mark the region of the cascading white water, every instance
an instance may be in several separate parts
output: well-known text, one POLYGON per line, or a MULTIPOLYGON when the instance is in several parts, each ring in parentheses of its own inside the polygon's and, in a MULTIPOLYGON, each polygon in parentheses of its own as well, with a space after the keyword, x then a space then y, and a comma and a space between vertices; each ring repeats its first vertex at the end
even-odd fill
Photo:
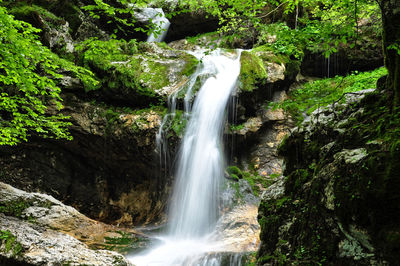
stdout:
MULTIPOLYGON (((221 54, 220 49, 208 55, 201 57, 202 67, 195 75, 210 75, 201 87, 195 100, 182 142, 177 161, 176 180, 170 205, 169 220, 169 229, 167 235, 159 238, 162 244, 154 247, 147 252, 130 258, 135 265, 219 265, 218 260, 202 260, 201 256, 207 253, 218 251, 218 244, 212 240, 212 235, 218 216, 218 212, 220 185, 223 179, 224 157, 222 149, 222 136, 225 123, 225 110, 230 96, 235 88, 240 70, 240 51, 236 54, 221 54)), ((186 102, 190 98, 186 97, 186 102)))
POLYGON ((221 145, 225 114, 224 110, 234 87, 240 70, 239 59, 234 60, 218 54, 206 57, 203 61, 206 69, 215 68, 215 75, 207 79, 199 91, 192 110, 192 114, 185 133, 180 151, 176 176, 176 182, 171 203, 170 220, 170 235, 179 238, 191 238, 205 235, 210 232, 217 219, 220 184, 222 180, 224 160, 221 145))

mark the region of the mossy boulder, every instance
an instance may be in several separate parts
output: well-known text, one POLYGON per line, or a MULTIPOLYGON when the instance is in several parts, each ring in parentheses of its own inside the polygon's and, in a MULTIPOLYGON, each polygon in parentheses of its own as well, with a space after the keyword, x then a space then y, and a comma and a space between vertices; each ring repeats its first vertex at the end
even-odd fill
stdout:
POLYGON ((268 73, 264 65, 262 59, 257 56, 251 52, 243 51, 240 60, 241 64, 240 77, 239 75, 240 83, 240 89, 244 91, 250 91, 250 92, 254 90, 257 84, 265 84, 268 77, 268 73))
POLYGON ((251 51, 243 51, 241 57, 241 70, 239 78, 241 82, 239 88, 244 91, 249 92, 266 85, 269 83, 274 83, 278 81, 289 80, 293 81, 299 70, 300 62, 297 60, 292 60, 289 56, 277 53, 278 52, 272 50, 269 46, 263 45, 252 49, 251 51))
POLYGON ((237 105, 238 123, 244 123, 249 117, 256 117, 262 105, 267 101, 272 101, 276 92, 287 90, 294 81, 299 71, 300 64, 298 60, 292 60, 289 56, 280 54, 273 51, 267 45, 254 48, 249 51, 243 51, 240 58, 241 66, 237 96, 239 99, 239 104, 237 105))
POLYGON ((116 101, 128 103, 131 105, 142 105, 148 103, 157 103, 160 101, 166 101, 170 95, 180 90, 186 83, 189 77, 196 69, 198 62, 195 57, 187 53, 172 49, 165 45, 156 43, 137 43, 133 40, 129 42, 113 40, 108 41, 91 41, 83 43, 80 48, 80 59, 83 65, 92 69, 102 79, 101 93, 105 97, 116 101))

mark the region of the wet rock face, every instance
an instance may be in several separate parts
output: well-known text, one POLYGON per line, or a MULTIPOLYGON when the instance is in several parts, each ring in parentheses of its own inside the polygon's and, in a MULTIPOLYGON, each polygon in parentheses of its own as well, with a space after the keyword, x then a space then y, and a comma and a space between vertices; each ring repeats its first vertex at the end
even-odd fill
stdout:
POLYGON ((307 76, 322 77, 333 77, 337 75, 345 75, 354 70, 361 71, 370 71, 384 65, 383 55, 381 46, 378 42, 377 46, 364 48, 360 50, 340 49, 338 53, 332 55, 328 58, 319 53, 307 53, 302 63, 302 74, 307 76))
MULTIPOLYGON (((235 144, 232 153, 240 164, 244 164, 246 168, 251 167, 255 169, 259 175, 266 177, 267 176, 281 173, 282 158, 278 155, 277 150, 279 144, 292 126, 293 122, 282 109, 273 109, 268 106, 268 102, 264 100, 264 104, 260 104, 256 112, 256 116, 248 118, 245 122, 233 129, 231 125, 231 135, 235 144)), ((270 102, 280 102, 286 99, 287 96, 284 90, 277 90, 270 98, 270 102)))
POLYGON ((169 29, 168 34, 165 41, 168 42, 183 39, 189 36, 195 36, 202 33, 217 31, 218 27, 218 18, 215 18, 204 13, 204 12, 199 11, 197 12, 183 13, 175 16, 170 19, 171 25, 169 29))
POLYGON ((1 228, 0 255, 0 262, 4 265, 61 265, 68 264, 77 265, 83 262, 87 265, 132 265, 123 256, 115 252, 103 250, 92 250, 84 243, 77 239, 83 240, 89 244, 99 241, 103 242, 108 231, 117 230, 110 226, 97 222, 86 217, 71 207, 65 205, 50 196, 37 193, 27 193, 0 182, 0 224, 1 228))
POLYGON ((281 263, 286 264, 311 262, 332 265, 386 265, 397 261, 399 244, 396 239, 400 231, 398 217, 392 214, 400 209, 392 201, 393 189, 398 189, 398 174, 390 171, 398 165, 392 159, 398 154, 393 147, 390 152, 384 152, 387 148, 374 132, 376 126, 371 118, 374 114, 378 116, 384 115, 380 104, 385 101, 382 94, 374 94, 365 96, 368 90, 347 97, 347 103, 332 105, 315 112, 299 127, 292 130, 291 134, 283 141, 279 149, 281 155, 285 157, 285 180, 264 193, 259 210, 259 222, 261 226, 261 246, 258 255, 260 265, 271 263, 281 263))

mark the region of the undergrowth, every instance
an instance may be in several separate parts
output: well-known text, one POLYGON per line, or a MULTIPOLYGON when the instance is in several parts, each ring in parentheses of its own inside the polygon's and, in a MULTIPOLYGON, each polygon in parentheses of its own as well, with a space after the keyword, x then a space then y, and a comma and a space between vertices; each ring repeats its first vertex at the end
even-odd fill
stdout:
POLYGON ((337 102, 343 102, 344 100, 343 94, 347 93, 351 93, 367 89, 372 89, 376 87, 376 83, 379 78, 387 74, 386 68, 379 68, 373 71, 360 73, 356 71, 344 77, 342 76, 337 76, 333 78, 328 78, 307 82, 298 89, 291 91, 287 100, 280 103, 271 103, 267 106, 274 109, 281 108, 285 111, 289 112, 299 125, 304 119, 304 115, 310 115, 315 110, 321 107, 337 102))

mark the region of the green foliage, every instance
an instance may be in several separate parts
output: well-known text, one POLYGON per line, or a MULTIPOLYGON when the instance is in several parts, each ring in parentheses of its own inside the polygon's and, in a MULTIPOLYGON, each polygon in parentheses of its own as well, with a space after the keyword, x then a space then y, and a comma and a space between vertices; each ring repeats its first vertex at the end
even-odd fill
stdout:
POLYGON ((0 230, 0 239, 2 246, 4 243, 4 249, 7 254, 10 251, 12 251, 12 255, 14 256, 18 256, 22 251, 23 250, 22 245, 18 242, 17 242, 16 238, 10 231, 6 230, 0 230))
POLYGON ((274 6, 278 5, 278 1, 272 0, 257 0, 251 1, 229 0, 216 1, 214 0, 190 0, 179 3, 184 12, 188 12, 200 10, 207 13, 211 16, 218 18, 220 27, 219 32, 224 32, 240 34, 241 32, 248 31, 251 25, 258 25, 260 22, 260 15, 263 11, 266 5, 270 5, 274 6))
POLYGON ((293 55, 296 59, 301 59, 304 55, 303 51, 306 46, 310 44, 309 40, 304 32, 306 30, 293 30, 288 27, 285 23, 276 23, 272 24, 264 24, 260 25, 260 35, 258 39, 258 45, 263 45, 267 47, 276 54, 282 54, 290 56, 293 55))
POLYGON ((301 0, 297 1, 288 1, 285 9, 285 13, 294 13, 296 8, 301 8, 305 14, 296 19, 295 29, 288 28, 285 23, 269 24, 260 24, 260 36, 257 43, 261 44, 270 43, 274 50, 288 55, 292 54, 297 58, 301 58, 303 55, 302 49, 307 49, 311 51, 323 52, 327 56, 338 51, 339 45, 348 45, 351 49, 355 46, 360 33, 359 21, 374 21, 374 33, 371 35, 379 35, 381 30, 379 6, 373 1, 338 1, 326 0, 318 1, 318 5, 314 0, 301 0), (277 36, 276 41, 271 40, 271 36, 277 36))
POLYGON ((65 116, 56 111, 62 109, 61 99, 59 95, 60 89, 56 83, 63 76, 57 73, 61 69, 65 69, 75 74, 87 86, 93 86, 97 84, 90 71, 76 66, 70 62, 59 58, 38 41, 36 34, 40 31, 29 24, 15 19, 9 15, 4 7, 0 7, 0 55, 1 59, 0 66, 0 145, 15 145, 22 141, 26 141, 32 132, 43 137, 50 137, 72 139, 66 129, 70 124, 65 116))
POLYGON ((113 34, 110 36, 113 38, 122 37, 124 38, 129 37, 130 34, 136 32, 147 32, 148 34, 153 33, 156 35, 160 34, 162 29, 158 28, 150 19, 150 24, 145 27, 141 27, 137 26, 135 18, 135 7, 147 7, 150 1, 146 0, 123 0, 113 1, 93 0, 91 4, 85 6, 81 9, 88 11, 91 16, 95 19, 101 19, 103 23, 111 24, 113 28, 113 34))
MULTIPOLYGON (((187 1, 178 1, 177 8, 169 8, 168 17, 187 12, 196 12, 200 11, 218 19, 219 27, 217 35, 223 39, 222 43, 233 43, 246 36, 252 39, 256 31, 260 32, 259 44, 266 44, 270 35, 278 35, 277 43, 272 44, 275 50, 285 54, 293 54, 298 58, 302 58, 302 48, 323 51, 327 56, 337 51, 339 45, 350 43, 352 48, 359 34, 359 21, 373 19, 379 35, 379 7, 375 1, 355 1, 347 0, 343 1, 321 0, 316 4, 315 0, 280 1, 274 0, 256 0, 252 1, 230 0, 217 1, 213 0, 189 0, 187 1), (265 20, 279 12, 288 17, 293 15, 300 8, 303 15, 296 17, 296 30, 291 30, 283 23, 271 27, 265 20)), ((160 33, 160 29, 151 23, 145 28, 138 27, 135 23, 133 6, 146 7, 150 1, 144 0, 129 0, 111 1, 93 0, 91 4, 84 7, 95 19, 101 19, 106 23, 113 25, 115 34, 120 33, 128 37, 128 31, 139 31, 160 33)), ((193 42, 198 38, 189 40, 193 42)))
POLYGON ((331 78, 317 80, 305 83, 302 87, 291 92, 288 99, 280 103, 273 103, 269 104, 269 107, 276 108, 282 108, 287 111, 300 123, 303 121, 303 112, 309 115, 316 109, 333 103, 339 100, 344 102, 344 97, 342 97, 344 93, 351 93, 366 89, 371 89, 376 88, 376 83, 379 78, 387 74, 386 68, 380 68, 373 71, 358 73, 357 71, 345 77, 338 76, 331 78))

